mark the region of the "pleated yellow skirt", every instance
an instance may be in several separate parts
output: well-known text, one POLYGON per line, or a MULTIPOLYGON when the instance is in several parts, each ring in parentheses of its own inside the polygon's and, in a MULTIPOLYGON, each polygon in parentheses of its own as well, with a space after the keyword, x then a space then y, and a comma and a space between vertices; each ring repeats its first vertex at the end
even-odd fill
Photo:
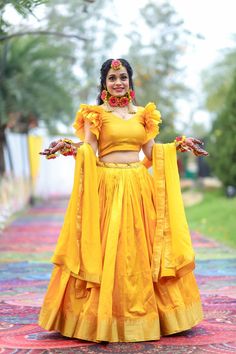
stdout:
POLYGON ((194 274, 191 272, 180 278, 175 278, 154 283, 152 279, 151 269, 152 247, 156 224, 156 208, 155 204, 153 178, 141 163, 119 164, 97 162, 98 173, 101 238, 103 262, 101 285, 95 287, 82 280, 63 267, 55 266, 40 314, 39 325, 48 330, 58 330, 65 336, 92 341, 127 342, 158 340, 161 335, 168 335, 189 329, 201 321, 203 317, 200 297, 194 274))

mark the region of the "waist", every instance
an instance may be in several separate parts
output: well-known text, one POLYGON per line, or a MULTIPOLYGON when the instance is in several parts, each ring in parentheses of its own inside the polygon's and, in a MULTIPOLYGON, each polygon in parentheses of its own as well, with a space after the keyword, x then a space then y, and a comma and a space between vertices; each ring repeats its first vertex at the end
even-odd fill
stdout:
POLYGON ((135 163, 139 162, 139 152, 137 151, 124 151, 120 150, 122 151, 114 151, 109 153, 104 156, 100 156, 99 159, 100 162, 111 163, 121 163, 119 164, 126 163, 135 163))
POLYGON ((105 148, 101 148, 101 146, 98 146, 99 157, 101 161, 104 157, 106 160, 107 156, 112 156, 114 157, 119 154, 123 154, 123 156, 133 153, 134 154, 136 153, 137 155, 140 151, 142 146, 138 146, 133 144, 120 144, 114 145, 114 144, 111 146, 109 146, 105 148))
POLYGON ((132 168, 137 168, 143 165, 141 161, 134 162, 122 163, 108 162, 104 162, 97 160, 97 166, 99 167, 116 168, 125 168, 123 169, 132 168))

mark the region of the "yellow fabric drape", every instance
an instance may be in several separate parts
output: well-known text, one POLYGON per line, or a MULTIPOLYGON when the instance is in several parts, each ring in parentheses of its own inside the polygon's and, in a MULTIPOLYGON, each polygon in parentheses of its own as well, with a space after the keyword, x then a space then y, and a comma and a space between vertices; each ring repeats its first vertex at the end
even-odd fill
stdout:
POLYGON ((90 145, 85 142, 77 151, 74 179, 74 183, 72 193, 66 213, 64 222, 52 260, 54 264, 64 266, 81 279, 94 283, 100 284, 102 264, 99 217, 99 208, 97 178, 96 157, 90 145))
MULTIPOLYGON (((58 265, 63 265, 81 279, 94 283, 100 284, 102 268, 102 263, 100 229, 100 216, 98 194, 97 176, 96 157, 90 145, 85 143, 78 149, 77 154, 73 188, 65 218, 64 224, 61 232, 59 238, 52 262, 58 265)), ((166 277, 180 277, 194 269, 194 253, 189 232, 184 210, 180 187, 176 156, 176 149, 174 144, 154 144, 152 157, 154 178, 157 218, 157 224, 153 248, 152 269, 153 281, 166 277)))
POLYGON ((40 166, 40 155, 37 153, 42 150, 42 144, 43 140, 42 137, 38 136, 29 135, 28 137, 29 155, 30 168, 30 172, 32 179, 33 183, 35 183, 37 177, 39 172, 40 166))
POLYGON ((90 145, 84 144, 77 153, 74 181, 74 186, 65 219, 53 259, 55 266, 39 317, 39 325, 48 330, 58 330, 65 336, 95 341, 124 342, 132 342, 148 340, 158 340, 161 335, 167 335, 186 330, 197 324, 203 317, 199 292, 193 272, 194 256, 183 207, 178 174, 175 148, 174 144, 155 144, 153 148, 153 168, 154 176, 150 176, 141 163, 120 164, 104 163, 98 161, 90 145))
POLYGON ((191 239, 185 215, 181 193, 179 177, 177 165, 176 150, 175 143, 169 144, 154 144, 152 155, 153 170, 157 211, 157 228, 153 248, 152 272, 154 281, 158 281, 158 279, 166 277, 180 277, 193 270, 195 266, 194 259, 194 252, 192 246, 191 239))

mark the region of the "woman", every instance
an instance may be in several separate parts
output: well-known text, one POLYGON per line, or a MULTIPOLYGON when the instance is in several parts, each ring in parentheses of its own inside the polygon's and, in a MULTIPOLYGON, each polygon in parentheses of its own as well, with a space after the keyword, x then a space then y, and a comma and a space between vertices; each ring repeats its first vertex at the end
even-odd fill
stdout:
POLYGON ((132 75, 132 69, 125 59, 108 60, 102 65, 100 90, 97 106, 81 105, 75 120, 74 127, 83 144, 65 140, 53 143, 41 153, 49 158, 54 158, 56 150, 65 155, 74 155, 76 159, 74 186, 59 239, 52 260, 55 266, 40 314, 39 324, 47 330, 58 330, 65 336, 91 341, 128 342, 158 340, 161 335, 167 335, 187 330, 201 321, 203 316, 198 288, 193 274, 194 264, 194 256, 181 198, 176 160, 176 149, 182 151, 190 150, 196 155, 208 155, 199 145, 201 141, 191 138, 179 137, 171 144, 154 144, 154 137, 159 133, 160 113, 152 102, 143 107, 138 107, 133 104, 134 98, 132 75), (141 148, 147 158, 142 162, 138 161, 141 148), (153 176, 150 175, 146 167, 153 165, 153 176))

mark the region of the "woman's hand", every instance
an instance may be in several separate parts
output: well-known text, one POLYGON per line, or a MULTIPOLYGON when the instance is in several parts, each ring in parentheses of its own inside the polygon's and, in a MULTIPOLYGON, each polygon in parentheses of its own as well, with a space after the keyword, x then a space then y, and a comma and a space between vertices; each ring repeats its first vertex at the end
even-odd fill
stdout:
POLYGON ((184 141, 179 141, 179 145, 177 140, 177 150, 181 152, 191 151, 195 156, 207 156, 210 154, 200 146, 202 146, 205 144, 200 140, 195 138, 189 137, 190 138, 181 139, 184 141))
POLYGON ((76 143, 74 143, 68 139, 59 139, 61 140, 51 142, 48 148, 45 149, 41 152, 38 154, 45 155, 47 159, 52 159, 56 158, 59 154, 55 154, 58 152, 65 156, 71 155, 76 156, 76 154, 77 148, 78 148, 83 144, 82 142, 76 143))

